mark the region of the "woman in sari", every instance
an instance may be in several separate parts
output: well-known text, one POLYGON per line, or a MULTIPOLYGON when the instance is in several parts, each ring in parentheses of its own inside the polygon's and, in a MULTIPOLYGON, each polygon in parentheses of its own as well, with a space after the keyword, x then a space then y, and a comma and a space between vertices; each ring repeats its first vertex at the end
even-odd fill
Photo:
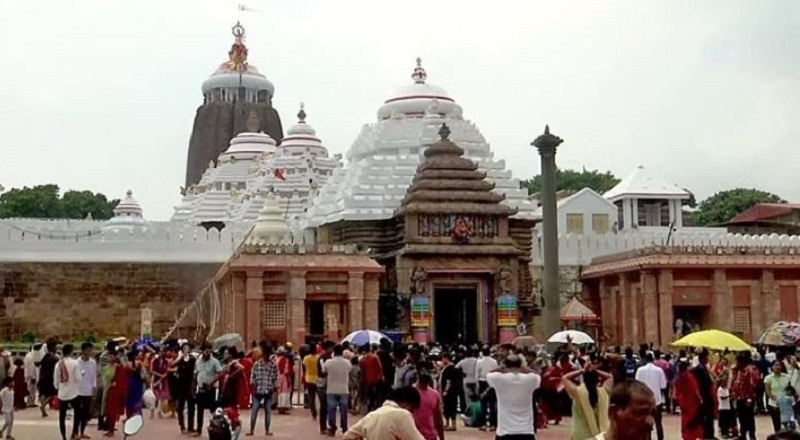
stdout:
POLYGON ((277 358, 275 361, 278 371, 277 392, 278 390, 278 402, 277 406, 279 414, 287 414, 291 408, 291 403, 290 399, 291 393, 291 378, 293 374, 293 369, 290 361, 286 356, 283 347, 279 347, 277 358))
POLYGON ((250 379, 254 363, 253 354, 252 352, 246 355, 240 352, 238 357, 240 363, 244 369, 243 373, 244 379, 241 381, 243 389, 239 394, 239 409, 249 409, 251 406, 251 388, 250 379))
POLYGON ((114 436, 117 422, 124 413, 127 390, 127 380, 125 367, 122 365, 116 352, 110 351, 108 354, 108 362, 102 370, 103 383, 107 385, 103 391, 101 406, 101 413, 105 420, 104 428, 108 431, 104 435, 110 437, 114 436))
POLYGON ((572 419, 570 440, 582 440, 594 438, 609 429, 609 396, 613 387, 613 377, 609 374, 595 369, 591 363, 586 361, 582 370, 578 370, 566 373, 561 380, 565 390, 572 400, 572 419), (574 380, 580 376, 584 377, 582 383, 577 385, 574 380))
POLYGON ((170 396, 170 392, 168 382, 169 367, 170 361, 168 357, 168 351, 164 348, 159 356, 158 354, 150 363, 150 387, 156 398, 156 405, 151 409, 150 418, 153 419, 156 409, 159 409, 159 416, 161 419, 164 415, 159 408, 164 407, 169 408, 170 396))
POLYGON ((128 361, 125 371, 127 379, 127 397, 125 403, 126 416, 129 417, 142 413, 142 403, 145 387, 145 380, 146 372, 141 361, 137 359, 137 353, 132 351, 128 353, 127 357, 128 361))
POLYGON ((238 350, 234 347, 227 347, 223 354, 223 368, 220 382, 221 386, 220 391, 220 397, 223 408, 238 408, 241 398, 244 382, 245 384, 244 368, 236 358, 238 355, 238 350))
POLYGON ((674 387, 675 399, 680 406, 681 411, 681 435, 683 440, 695 440, 704 438, 702 401, 700 387, 694 373, 689 368, 689 363, 681 361, 679 368, 679 375, 674 387))

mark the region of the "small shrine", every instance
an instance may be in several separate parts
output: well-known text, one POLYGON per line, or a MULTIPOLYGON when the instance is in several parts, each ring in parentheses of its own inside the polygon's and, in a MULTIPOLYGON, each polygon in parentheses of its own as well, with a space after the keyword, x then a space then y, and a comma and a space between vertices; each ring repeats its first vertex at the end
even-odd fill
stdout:
POLYGON ((577 298, 572 298, 562 309, 560 313, 560 317, 563 329, 574 329, 582 331, 593 336, 596 341, 600 340, 600 328, 602 324, 601 318, 590 308, 577 298))
POLYGON ((215 277, 214 286, 221 299, 220 325, 223 333, 239 333, 248 341, 268 340, 282 343, 286 341, 307 342, 325 337, 338 340, 351 331, 366 328, 377 328, 378 284, 383 268, 373 260, 359 252, 355 246, 306 246, 302 237, 295 236, 287 224, 284 214, 286 202, 273 191, 267 194, 257 221, 243 243, 215 277))
MULTIPOLYGON (((439 132, 440 139, 427 147, 414 179, 396 214, 397 224, 402 226, 403 243, 396 256, 397 290, 408 295, 410 313, 400 327, 410 330, 418 342, 433 340, 444 343, 473 343, 479 341, 511 342, 516 335, 516 328, 519 322, 519 293, 527 281, 528 265, 522 260, 526 252, 510 233, 510 217, 516 214, 516 209, 502 203, 504 195, 493 192, 494 184, 487 180, 485 172, 479 171, 476 163, 464 157, 464 150, 450 140, 450 128, 442 123, 439 132)), ((534 222, 528 222, 528 235, 534 222)))

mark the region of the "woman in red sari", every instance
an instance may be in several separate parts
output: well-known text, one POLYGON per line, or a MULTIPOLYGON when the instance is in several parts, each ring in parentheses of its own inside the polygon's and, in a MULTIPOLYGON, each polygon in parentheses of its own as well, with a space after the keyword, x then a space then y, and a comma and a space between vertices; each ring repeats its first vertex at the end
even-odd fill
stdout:
POLYGON ((545 369, 542 380, 541 409, 545 416, 545 425, 551 421, 556 425, 560 424, 562 418, 559 403, 559 393, 563 391, 562 378, 564 373, 561 367, 554 363, 545 369))
POLYGON ((702 439, 704 435, 702 419, 702 402, 699 385, 687 362, 681 362, 679 368, 679 375, 674 387, 675 399, 681 407, 681 435, 683 440, 693 440, 702 439))
POLYGON ((242 382, 243 389, 240 393, 239 409, 249 409, 251 406, 251 387, 250 380, 254 362, 252 352, 245 355, 239 352, 239 361, 243 368, 244 379, 242 382))
POLYGON ((221 383, 220 394, 223 408, 238 408, 243 393, 247 393, 246 382, 244 372, 244 368, 236 358, 238 355, 238 350, 234 347, 228 347, 224 352, 223 368, 220 383, 221 383))
POLYGON ((125 368, 120 361, 117 353, 109 352, 109 362, 103 370, 103 375, 104 383, 109 384, 104 390, 102 402, 102 413, 106 420, 107 430, 105 436, 110 437, 114 436, 117 421, 124 415, 126 406, 127 388, 128 379, 125 368))

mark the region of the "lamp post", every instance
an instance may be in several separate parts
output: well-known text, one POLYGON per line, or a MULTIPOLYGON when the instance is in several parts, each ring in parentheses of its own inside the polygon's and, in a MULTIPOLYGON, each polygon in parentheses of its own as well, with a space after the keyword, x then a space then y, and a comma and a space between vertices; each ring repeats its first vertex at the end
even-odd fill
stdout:
POLYGON ((557 171, 555 159, 557 147, 564 141, 560 138, 551 134, 548 126, 546 126, 544 133, 535 139, 531 145, 537 148, 540 155, 541 163, 542 188, 541 195, 543 229, 542 233, 544 265, 543 270, 543 298, 545 302, 544 314, 545 330, 549 336, 561 330, 560 319, 559 266, 556 195, 556 175, 557 171))

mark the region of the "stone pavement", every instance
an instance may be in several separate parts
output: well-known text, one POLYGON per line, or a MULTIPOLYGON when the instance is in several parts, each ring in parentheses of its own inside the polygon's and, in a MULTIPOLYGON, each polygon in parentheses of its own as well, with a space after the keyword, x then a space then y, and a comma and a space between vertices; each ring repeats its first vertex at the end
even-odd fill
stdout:
MULTIPOLYGON (((313 422, 307 410, 296 408, 291 415, 273 415, 272 429, 275 435, 267 438, 258 428, 255 437, 242 437, 242 440, 252 439, 259 440, 270 438, 275 440, 286 439, 304 440, 309 439, 324 439, 329 437, 319 435, 317 422, 313 422)), ((14 435, 17 440, 59 440, 57 414, 52 414, 46 419, 38 418, 38 411, 29 410, 16 413, 14 435)), ((146 420, 143 429, 136 439, 174 440, 192 438, 180 434, 177 428, 177 422, 173 419, 156 420, 146 420)), ((495 438, 493 433, 484 432, 471 428, 462 428, 455 432, 447 432, 445 438, 457 440, 487 440, 495 438)), ((538 440, 568 440, 568 419, 564 425, 541 430, 538 436, 538 440)), ((665 418, 666 440, 680 440, 679 429, 679 417, 669 416, 665 418)), ((764 439, 771 431, 771 423, 767 417, 758 417, 758 439, 764 439)), ((93 424, 86 432, 94 439, 104 438, 93 424)), ((244 413, 242 418, 246 425, 249 419, 248 413, 244 413)), ((72 428, 68 420, 68 432, 72 428)), ((118 433, 116 438, 121 439, 122 435, 118 433)), ((263 430, 263 424, 259 423, 258 426, 263 430)))

